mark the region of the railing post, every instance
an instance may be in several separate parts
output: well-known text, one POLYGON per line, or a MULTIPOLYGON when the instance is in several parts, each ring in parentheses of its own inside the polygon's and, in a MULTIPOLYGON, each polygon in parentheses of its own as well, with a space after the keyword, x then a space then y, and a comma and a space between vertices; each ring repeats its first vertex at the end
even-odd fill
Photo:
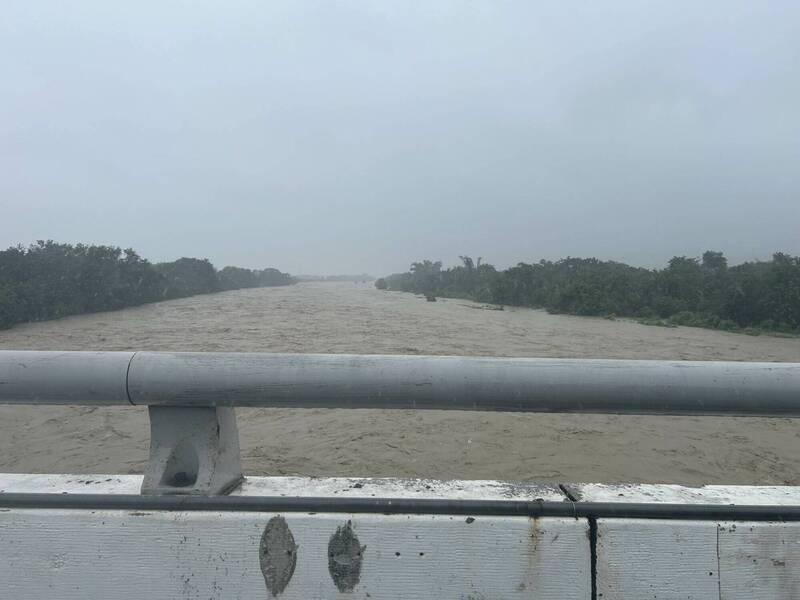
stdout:
POLYGON ((211 495, 228 493, 243 480, 237 424, 233 407, 195 407, 149 406, 151 435, 149 460, 140 492, 146 495, 211 495))

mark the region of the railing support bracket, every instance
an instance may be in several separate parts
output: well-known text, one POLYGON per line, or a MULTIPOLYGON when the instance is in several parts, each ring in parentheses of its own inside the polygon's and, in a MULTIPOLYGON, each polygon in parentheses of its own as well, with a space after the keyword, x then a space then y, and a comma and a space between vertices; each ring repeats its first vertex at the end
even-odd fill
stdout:
POLYGON ((149 460, 140 492, 145 495, 211 495, 226 494, 240 484, 243 478, 240 460, 240 449, 234 407, 197 407, 149 406, 151 432, 149 460))

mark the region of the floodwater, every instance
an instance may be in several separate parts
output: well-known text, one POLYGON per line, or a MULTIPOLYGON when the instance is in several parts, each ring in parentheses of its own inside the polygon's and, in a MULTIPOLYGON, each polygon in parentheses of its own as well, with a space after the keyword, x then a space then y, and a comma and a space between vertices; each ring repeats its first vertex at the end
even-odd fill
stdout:
MULTIPOLYGON (((280 474, 534 480, 559 483, 576 481, 772 484, 800 484, 797 449, 800 444, 800 420, 718 417, 614 416, 394 410, 238 409, 244 468, 248 474, 280 474)), ((305 283, 290 287, 242 290, 176 300, 117 311, 24 325, 0 333, 0 349, 56 350, 255 351, 660 359, 771 361, 800 362, 800 339, 749 336, 691 328, 650 327, 631 322, 555 315, 532 309, 481 310, 468 301, 447 299, 432 303, 410 294, 379 291, 364 283, 305 283)), ((0 406, 0 472, 142 473, 146 461, 149 431, 144 408, 0 406)))

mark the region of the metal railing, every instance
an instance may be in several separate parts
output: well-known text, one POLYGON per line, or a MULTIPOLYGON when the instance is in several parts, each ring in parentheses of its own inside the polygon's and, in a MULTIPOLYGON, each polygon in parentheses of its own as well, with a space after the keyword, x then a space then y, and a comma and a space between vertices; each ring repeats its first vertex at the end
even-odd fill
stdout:
POLYGON ((718 415, 800 417, 800 363, 764 363, 508 358, 437 356, 321 355, 248 353, 71 352, 0 351, 0 404, 138 405, 196 407, 239 406, 246 407, 385 408, 440 409, 506 411, 718 415))
POLYGON ((225 492, 242 481, 234 407, 394 408, 547 412, 800 417, 800 363, 755 363, 414 356, 209 353, 0 351, 0 403, 19 404, 148 405, 151 419, 151 452, 142 492, 153 494, 204 494, 225 492))

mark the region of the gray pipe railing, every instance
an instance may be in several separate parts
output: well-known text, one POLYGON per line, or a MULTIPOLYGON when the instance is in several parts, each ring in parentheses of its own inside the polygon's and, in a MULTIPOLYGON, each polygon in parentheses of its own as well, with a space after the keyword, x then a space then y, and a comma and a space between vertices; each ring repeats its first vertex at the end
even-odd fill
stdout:
POLYGON ((241 353, 69 352, 0 351, 0 404, 64 404, 208 407, 212 406, 447 409, 504 411, 714 415, 800 417, 800 363, 763 363, 502 358, 436 356, 324 355, 241 353))

